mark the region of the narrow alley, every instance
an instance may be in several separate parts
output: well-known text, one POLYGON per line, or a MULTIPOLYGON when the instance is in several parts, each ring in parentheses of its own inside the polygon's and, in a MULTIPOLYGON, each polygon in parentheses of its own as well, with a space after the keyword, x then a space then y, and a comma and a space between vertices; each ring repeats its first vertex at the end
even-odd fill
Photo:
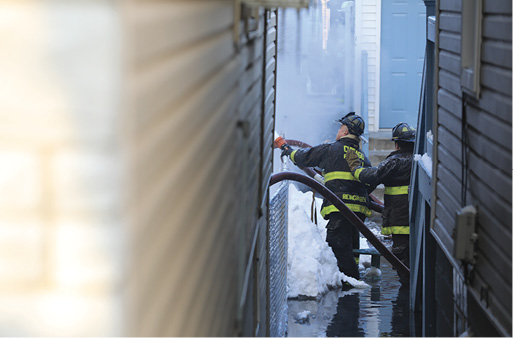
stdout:
POLYGON ((503 0, 1 0, 0 5, 0 266, 0 337, 212 337, 359 336, 408 336, 404 318, 416 318, 409 336, 512 336, 512 1, 503 0), (341 273, 336 256, 327 243, 323 217, 312 217, 312 196, 305 201, 307 211, 298 213, 298 197, 290 197, 280 183, 294 185, 294 179, 331 197, 330 183, 348 181, 357 192, 328 201, 323 214, 333 213, 334 224, 360 231, 361 248, 371 243, 380 254, 381 278, 369 280, 373 258, 347 250, 348 238, 330 230, 330 240, 348 275, 341 273), (398 130, 412 159, 408 182, 379 184, 369 196, 360 160, 376 168, 400 143, 393 127, 408 124, 398 130), (362 217, 383 210, 386 195, 395 197, 403 219, 383 225, 404 241, 394 254, 380 227, 369 229, 362 217), (292 164, 309 160, 297 149, 336 144, 342 136, 349 143, 333 152, 344 166, 327 173, 319 164, 302 166, 292 164), (411 283, 407 293, 400 290, 396 270, 411 283), (295 141, 283 149, 274 145, 277 138, 295 141), (365 276, 356 279, 360 262, 365 276), (311 300, 294 299, 305 292, 311 300), (409 268, 402 260, 409 256, 409 268))

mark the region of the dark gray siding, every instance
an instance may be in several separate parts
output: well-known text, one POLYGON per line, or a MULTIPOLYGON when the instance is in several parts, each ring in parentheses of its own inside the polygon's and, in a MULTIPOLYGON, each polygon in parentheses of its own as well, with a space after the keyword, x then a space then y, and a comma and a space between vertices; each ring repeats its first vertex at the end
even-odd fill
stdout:
POLYGON ((453 234, 456 218, 456 213, 462 206, 471 204, 478 207, 477 232, 479 236, 477 244, 477 262, 468 278, 470 293, 489 318, 497 321, 500 331, 511 334, 511 258, 512 198, 511 171, 512 167, 511 126, 512 112, 511 95, 512 91, 511 62, 511 1, 483 0, 483 11, 480 83, 481 93, 479 99, 463 94, 460 85, 461 57, 461 18, 462 0, 441 0, 439 4, 438 69, 439 76, 437 97, 438 101, 437 118, 438 156, 436 184, 436 208, 433 228, 439 243, 447 253, 453 252, 453 234))
POLYGON ((253 266, 249 271, 248 291, 243 312, 244 321, 241 334, 257 336, 268 336, 268 330, 268 259, 269 181, 272 171, 272 160, 274 127, 275 101, 276 38, 276 15, 274 10, 253 9, 258 21, 257 29, 241 35, 242 50, 240 51, 244 58, 242 66, 248 79, 241 88, 244 99, 239 110, 239 120, 244 126, 246 137, 240 141, 248 149, 243 151, 244 163, 241 164, 247 174, 245 182, 247 193, 239 196, 245 206, 249 206, 244 224, 248 225, 247 229, 246 244, 251 260, 246 267, 253 266))

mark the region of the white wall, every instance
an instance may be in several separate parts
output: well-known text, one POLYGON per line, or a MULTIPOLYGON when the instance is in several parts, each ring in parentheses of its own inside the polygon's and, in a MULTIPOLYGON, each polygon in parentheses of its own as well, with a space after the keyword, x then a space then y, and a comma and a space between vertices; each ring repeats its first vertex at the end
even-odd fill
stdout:
MULTIPOLYGON (((368 131, 379 131, 379 99, 380 45, 381 9, 381 0, 362 0, 360 1, 355 1, 355 40, 356 45, 355 52, 356 74, 362 74, 361 56, 364 49, 368 52, 368 131)), ((355 91, 355 102, 357 111, 361 111, 361 76, 356 76, 355 91)))

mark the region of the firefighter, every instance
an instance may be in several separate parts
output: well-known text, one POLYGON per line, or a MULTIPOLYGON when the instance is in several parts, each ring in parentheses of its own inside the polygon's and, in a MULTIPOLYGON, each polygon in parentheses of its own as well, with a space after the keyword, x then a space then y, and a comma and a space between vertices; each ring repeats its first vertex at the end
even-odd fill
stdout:
MULTIPOLYGON (((345 159, 346 152, 350 149, 358 156, 365 165, 370 167, 370 161, 360 150, 360 137, 364 131, 365 124, 361 117, 352 112, 337 121, 341 124, 336 136, 336 141, 328 144, 323 144, 307 149, 300 149, 294 150, 288 146, 283 148, 282 155, 290 156, 293 163, 300 167, 320 167, 323 171, 325 186, 341 199, 363 222, 370 213, 368 195, 365 185, 359 182, 352 174, 345 159)), ((359 248, 359 232, 339 211, 333 204, 325 198, 320 212, 323 218, 328 220, 326 240, 336 257, 339 270, 349 277, 359 279, 359 271, 353 253, 353 248, 359 248)), ((351 287, 346 282, 344 287, 351 287)))
MULTIPOLYGON (((351 150, 347 152, 346 159, 349 167, 354 176, 361 182, 369 185, 372 190, 379 184, 385 184, 384 201, 384 209, 382 215, 382 235, 391 235, 393 243, 392 252, 409 268, 409 211, 408 196, 413 156, 413 149, 416 133, 415 129, 411 128, 407 123, 399 123, 392 129, 392 139, 395 143, 395 151, 391 152, 378 166, 369 168, 363 165, 358 153, 351 150)), ((409 285, 409 279, 398 272, 402 285, 409 285)))

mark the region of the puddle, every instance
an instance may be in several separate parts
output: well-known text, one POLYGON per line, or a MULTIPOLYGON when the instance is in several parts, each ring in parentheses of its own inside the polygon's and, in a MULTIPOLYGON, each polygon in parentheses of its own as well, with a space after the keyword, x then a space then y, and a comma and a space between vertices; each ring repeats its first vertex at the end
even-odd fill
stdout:
POLYGON ((339 289, 330 291, 318 300, 288 300, 288 325, 287 336, 302 337, 355 337, 372 336, 376 337, 383 336, 410 336, 409 327, 409 314, 408 310, 409 290, 402 288, 395 271, 385 259, 381 258, 381 267, 382 274, 381 279, 365 280, 370 287, 363 289, 354 289, 343 291, 339 289))

